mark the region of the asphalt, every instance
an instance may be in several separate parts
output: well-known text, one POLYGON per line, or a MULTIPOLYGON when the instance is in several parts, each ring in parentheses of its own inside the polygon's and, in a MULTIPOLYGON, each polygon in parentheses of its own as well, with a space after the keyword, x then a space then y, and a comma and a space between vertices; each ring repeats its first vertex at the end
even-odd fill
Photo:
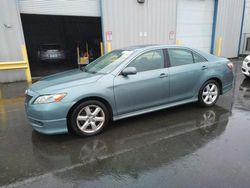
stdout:
POLYGON ((91 187, 183 187, 187 188, 202 187, 250 187, 250 79, 246 79, 240 72, 241 61, 235 61, 235 80, 234 89, 222 96, 214 107, 208 108, 202 108, 195 104, 189 104, 115 122, 107 128, 105 132, 94 137, 82 138, 69 134, 48 136, 37 133, 31 129, 27 122, 24 107, 24 92, 28 85, 24 82, 0 85, 0 187, 91 187))

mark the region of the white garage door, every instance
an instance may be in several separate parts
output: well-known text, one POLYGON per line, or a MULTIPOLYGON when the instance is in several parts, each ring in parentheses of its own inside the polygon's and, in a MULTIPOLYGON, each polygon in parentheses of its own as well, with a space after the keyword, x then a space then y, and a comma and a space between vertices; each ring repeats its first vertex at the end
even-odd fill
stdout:
POLYGON ((33 14, 54 15, 60 15, 79 16, 84 16, 99 17, 101 16, 100 9, 100 0, 19 0, 19 8, 21 13, 33 14))
POLYGON ((177 11, 177 28, 176 39, 179 40, 182 45, 193 47, 203 50, 210 53, 211 44, 212 30, 213 23, 214 5, 214 0, 178 0, 177 11))

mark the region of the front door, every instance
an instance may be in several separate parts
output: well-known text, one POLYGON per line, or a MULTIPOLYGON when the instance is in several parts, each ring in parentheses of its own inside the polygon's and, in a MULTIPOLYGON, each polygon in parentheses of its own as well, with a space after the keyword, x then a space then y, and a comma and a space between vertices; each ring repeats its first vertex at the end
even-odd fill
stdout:
POLYGON ((155 50, 153 51, 145 52, 144 54, 140 55, 127 66, 130 67, 135 67, 137 70, 137 74, 125 76, 121 75, 116 76, 114 80, 114 91, 117 109, 118 115, 136 111, 168 103, 169 91, 169 85, 168 68, 165 68, 164 59, 164 54, 162 50, 155 50))

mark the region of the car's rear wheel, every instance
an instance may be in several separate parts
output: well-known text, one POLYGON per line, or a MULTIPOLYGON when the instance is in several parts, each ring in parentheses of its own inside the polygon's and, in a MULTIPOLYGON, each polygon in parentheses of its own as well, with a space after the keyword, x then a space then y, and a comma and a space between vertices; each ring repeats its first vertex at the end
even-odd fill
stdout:
POLYGON ((73 110, 69 118, 70 118, 70 123, 73 131, 77 134, 81 136, 89 136, 97 134, 102 131, 109 121, 109 113, 105 105, 102 103, 98 101, 94 100, 88 100, 90 101, 85 101, 76 106, 73 110))
POLYGON ((207 107, 212 106, 216 103, 219 97, 220 92, 220 88, 218 82, 214 80, 208 80, 208 81, 204 83, 199 92, 199 96, 198 97, 200 105, 203 106, 207 107))

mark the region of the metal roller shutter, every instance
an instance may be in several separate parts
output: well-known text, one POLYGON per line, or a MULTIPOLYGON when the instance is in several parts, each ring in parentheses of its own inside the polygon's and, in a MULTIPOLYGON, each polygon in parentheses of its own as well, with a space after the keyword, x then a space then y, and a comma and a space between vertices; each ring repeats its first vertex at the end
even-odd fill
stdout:
POLYGON ((213 22, 214 6, 214 0, 178 0, 177 9, 177 32, 176 36, 177 40, 180 40, 181 44, 184 45, 194 47, 210 53, 213 22))
POLYGON ((19 0, 19 8, 21 13, 32 14, 53 15, 60 15, 79 16, 101 17, 100 8, 100 0, 19 0))

